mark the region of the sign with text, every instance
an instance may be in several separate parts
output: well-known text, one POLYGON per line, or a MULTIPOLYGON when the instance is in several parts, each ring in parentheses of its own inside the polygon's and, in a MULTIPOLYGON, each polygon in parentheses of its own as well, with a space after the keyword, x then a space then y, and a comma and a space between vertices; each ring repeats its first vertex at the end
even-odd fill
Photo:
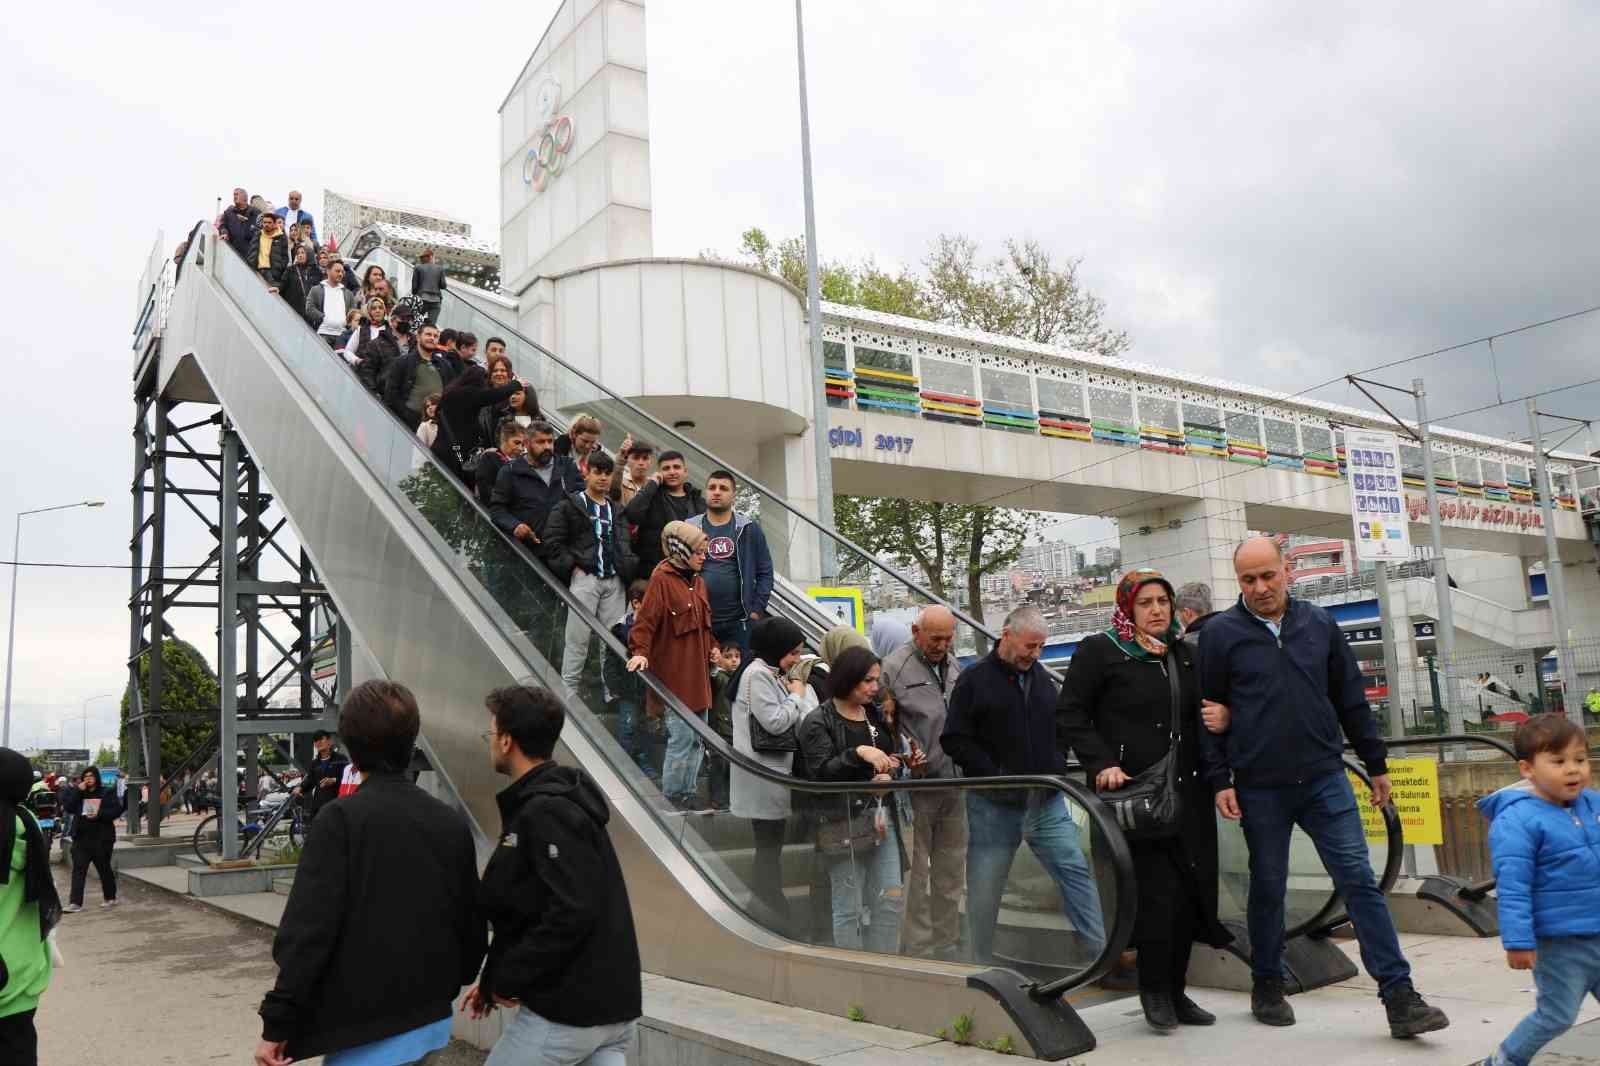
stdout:
MULTIPOLYGON (((1443 845, 1442 819, 1438 778, 1437 760, 1430 757, 1389 758, 1388 766, 1392 787, 1392 802, 1399 816, 1403 828, 1404 842, 1408 845, 1443 845)), ((1366 837, 1370 843, 1381 843, 1387 840, 1386 826, 1381 811, 1371 806, 1370 792, 1359 778, 1346 772, 1355 791, 1366 837)))
POLYGON ((89 750, 85 748, 78 749, 42 749, 39 753, 39 757, 44 760, 54 762, 88 762, 91 754, 89 750))
POLYGON ((863 598, 859 589, 844 587, 817 587, 808 587, 807 593, 825 612, 833 616, 836 624, 849 626, 865 634, 866 628, 863 598))
POLYGON ((1347 471, 1356 554, 1359 561, 1407 561, 1411 556, 1407 509, 1403 488, 1398 437, 1394 432, 1349 428, 1345 432, 1347 471))

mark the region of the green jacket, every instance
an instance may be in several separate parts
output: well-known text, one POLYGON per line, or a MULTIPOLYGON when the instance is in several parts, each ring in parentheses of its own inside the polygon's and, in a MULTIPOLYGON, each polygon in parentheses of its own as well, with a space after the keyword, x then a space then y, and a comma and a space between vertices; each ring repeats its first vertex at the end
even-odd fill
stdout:
POLYGON ((24 903, 24 875, 27 840, 22 816, 19 812, 10 859, 11 878, 0 887, 0 1017, 7 1017, 37 1008, 39 1000, 50 981, 52 966, 49 945, 39 934, 38 903, 24 903))

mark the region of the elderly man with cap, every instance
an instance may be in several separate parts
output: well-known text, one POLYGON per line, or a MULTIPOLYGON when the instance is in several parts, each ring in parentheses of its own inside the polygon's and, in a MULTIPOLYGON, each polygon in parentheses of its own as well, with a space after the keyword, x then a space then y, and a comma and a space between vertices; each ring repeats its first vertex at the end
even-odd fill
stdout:
MULTIPOLYGON (((967 830, 965 809, 958 789, 910 793, 914 825, 907 884, 906 906, 901 928, 901 948, 906 954, 952 959, 959 954, 961 925, 960 904, 964 885, 967 830)), ((883 705, 903 730, 926 754, 926 778, 956 778, 960 773, 941 745, 948 707, 962 669, 951 652, 956 626, 955 615, 943 605, 926 606, 910 629, 910 641, 887 653, 882 664, 883 705)))
MULTIPOLYGON (((701 529, 682 521, 673 521, 663 529, 661 537, 663 559, 649 576, 647 589, 629 635, 630 657, 627 666, 630 671, 650 670, 668 690, 704 721, 713 701, 708 665, 712 650, 718 646, 712 631, 711 612, 701 571, 706 558, 707 536, 701 529)), ((683 810, 703 810, 698 794, 698 778, 704 750, 693 728, 675 713, 667 713, 668 743, 663 769, 662 788, 668 800, 683 810)), ((663 711, 653 692, 648 693, 647 708, 654 717, 663 711)))

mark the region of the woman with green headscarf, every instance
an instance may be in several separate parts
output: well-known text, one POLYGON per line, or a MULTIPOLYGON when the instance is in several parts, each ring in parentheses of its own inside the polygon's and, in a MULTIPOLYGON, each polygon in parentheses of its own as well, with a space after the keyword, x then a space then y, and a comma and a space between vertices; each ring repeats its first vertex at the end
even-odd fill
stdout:
POLYGON ((1180 641, 1172 586, 1158 570, 1140 569, 1125 574, 1118 586, 1112 627, 1083 639, 1072 657, 1058 702, 1058 737, 1078 755, 1091 787, 1105 794, 1121 788, 1176 748, 1182 816, 1176 834, 1156 839, 1130 839, 1138 889, 1138 914, 1132 945, 1137 948, 1140 1000, 1149 1026, 1167 1033, 1183 1025, 1212 1025, 1216 1018, 1186 997, 1186 973, 1195 940, 1220 948, 1233 938, 1217 919, 1217 854, 1216 823, 1210 792, 1201 775, 1197 730, 1201 728, 1200 699, 1193 650, 1180 641), (1170 676, 1176 673, 1178 735, 1173 736, 1174 698, 1170 676))
POLYGON ((871 650, 870 640, 852 626, 840 624, 830 629, 825 633, 821 643, 821 655, 803 655, 788 672, 787 678, 805 683, 812 691, 812 697, 808 702, 808 709, 816 706, 830 698, 827 678, 832 665, 846 648, 859 647, 871 650))

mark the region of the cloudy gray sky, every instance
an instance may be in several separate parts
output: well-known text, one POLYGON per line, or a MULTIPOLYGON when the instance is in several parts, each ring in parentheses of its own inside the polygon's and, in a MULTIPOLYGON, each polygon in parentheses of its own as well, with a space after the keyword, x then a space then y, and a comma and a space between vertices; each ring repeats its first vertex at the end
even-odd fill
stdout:
MULTIPOLYGON (((808 31, 820 245, 824 255, 916 265, 939 232, 964 231, 994 251, 1007 235, 1033 235, 1060 256, 1084 256, 1082 275, 1133 339, 1135 358, 1292 391, 1339 374, 1597 303, 1599 210, 1589 189, 1600 149, 1591 103, 1600 93, 1592 52, 1600 15, 1592 5, 1362 5, 881 2, 867 5, 811 0, 808 31)), ((0 287, 13 300, 1 328, 14 401, 2 431, 11 460, 0 474, 0 516, 81 498, 106 498, 107 508, 25 519, 23 560, 85 563, 127 561, 131 334, 139 267, 159 228, 168 247, 236 183, 280 200, 294 186, 319 210, 324 187, 449 212, 496 236, 497 107, 556 5, 385 1, 377 18, 352 5, 338 31, 310 13, 180 1, 154 5, 27 5, 0 24, 8 62, 0 73, 0 190, 7 205, 0 287), (42 370, 57 386, 31 387, 42 370)), ((732 248, 749 224, 783 235, 801 230, 792 8, 780 0, 651 2, 648 17, 656 254, 732 248)), ((125 571, 23 569, 20 581, 14 741, 54 738, 87 697, 121 691, 127 636, 125 571)), ((1600 314, 1497 343, 1504 397, 1596 377, 1600 314)), ((1437 414, 1467 410, 1497 398, 1484 346, 1388 372, 1391 382, 1425 375, 1437 414)), ((1457 420, 1478 431, 1523 433, 1519 407, 1457 420)), ((1551 396, 1547 409, 1583 417, 1600 410, 1600 389, 1551 396)), ((90 742, 113 735, 112 699, 91 702, 90 742)), ((212 619, 188 619, 179 633, 212 650, 212 619)), ((1077 522, 1071 537, 1104 536, 1104 522, 1077 522)), ((1317 395, 1347 401, 1343 385, 1317 395)))

